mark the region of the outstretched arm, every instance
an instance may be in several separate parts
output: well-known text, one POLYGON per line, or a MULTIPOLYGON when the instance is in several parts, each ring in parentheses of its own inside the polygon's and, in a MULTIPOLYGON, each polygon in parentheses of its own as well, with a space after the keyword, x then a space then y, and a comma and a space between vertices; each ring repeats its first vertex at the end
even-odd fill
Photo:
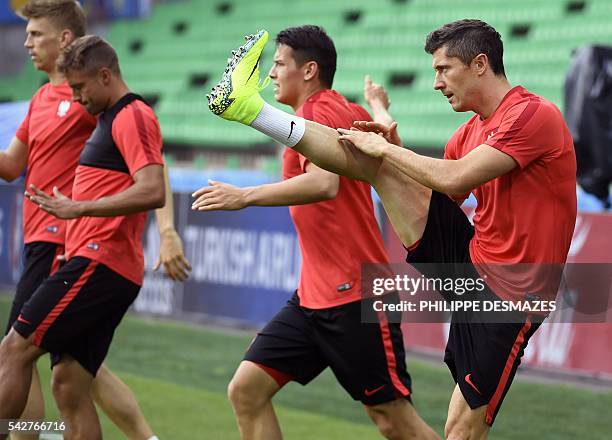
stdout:
POLYGON ((372 132, 339 129, 341 139, 352 143, 361 151, 371 157, 377 158, 388 164, 407 176, 427 187, 440 192, 451 195, 463 195, 486 182, 505 174, 515 168, 517 164, 512 157, 496 149, 485 144, 479 146, 459 160, 436 159, 418 154, 410 150, 389 143, 381 136, 372 132))
POLYGON ((305 169, 305 173, 283 181, 275 183, 243 188, 220 182, 209 181, 210 186, 199 189, 192 196, 196 198, 191 209, 202 211, 225 210, 238 210, 250 206, 282 206, 308 204, 335 198, 339 187, 339 177, 308 162, 305 169))

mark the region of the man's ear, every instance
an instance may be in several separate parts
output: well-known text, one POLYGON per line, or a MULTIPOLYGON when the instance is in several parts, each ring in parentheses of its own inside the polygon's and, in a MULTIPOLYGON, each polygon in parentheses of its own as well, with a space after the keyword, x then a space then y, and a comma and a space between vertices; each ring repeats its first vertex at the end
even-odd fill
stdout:
POLYGON ((75 39, 74 35, 72 31, 68 29, 65 29, 61 31, 60 36, 60 49, 64 49, 74 41, 75 39))
POLYGON ((112 73, 110 69, 106 67, 103 67, 99 69, 97 74, 99 79, 104 86, 108 86, 110 84, 112 76, 112 73))
POLYGON ((478 75, 483 75, 489 68, 489 61, 487 55, 483 53, 480 53, 472 60, 471 65, 475 70, 478 75))
POLYGON ((304 64, 303 69, 304 76, 303 77, 305 81, 311 80, 317 77, 319 73, 319 71, 318 64, 314 61, 309 61, 304 64))

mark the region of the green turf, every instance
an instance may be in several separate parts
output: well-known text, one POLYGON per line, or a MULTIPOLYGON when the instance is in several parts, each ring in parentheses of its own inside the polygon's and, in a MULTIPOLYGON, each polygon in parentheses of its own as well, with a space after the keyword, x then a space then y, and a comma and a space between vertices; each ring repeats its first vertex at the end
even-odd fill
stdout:
MULTIPOLYGON (((118 329, 107 363, 135 392, 148 419, 161 439, 237 439, 235 424, 225 394, 226 385, 250 340, 250 336, 184 325, 128 317, 118 329)), ((514 384, 505 401, 490 437, 494 439, 612 439, 612 420, 607 415, 612 407, 612 393, 598 393, 572 387, 535 384, 518 381, 514 384)), ((332 374, 326 372, 306 387, 291 383, 274 399, 286 439, 346 439, 379 438, 360 405, 350 399, 336 383, 332 374)), ((415 402, 420 413, 438 432, 442 432, 448 400, 453 387, 446 368, 414 361, 408 364, 414 383, 415 402)), ((102 417, 105 439, 122 439, 121 434, 102 417)), ((8 304, 6 297, 0 296, 0 320, 5 321, 8 304)), ((47 360, 40 361, 43 380, 48 380, 47 360)), ((58 418, 53 408, 49 408, 49 420, 58 418)))

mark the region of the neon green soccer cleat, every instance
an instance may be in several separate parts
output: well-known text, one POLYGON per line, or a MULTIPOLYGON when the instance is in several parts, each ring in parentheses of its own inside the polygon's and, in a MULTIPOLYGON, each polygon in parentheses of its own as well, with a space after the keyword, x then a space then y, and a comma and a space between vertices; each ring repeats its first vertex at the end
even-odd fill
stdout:
POLYGON ((209 95, 207 95, 209 109, 215 114, 225 119, 239 122, 249 126, 262 109, 264 102, 259 93, 269 82, 269 77, 260 85, 260 61, 261 55, 269 36, 268 31, 262 30, 254 35, 245 36, 246 43, 231 53, 232 57, 228 59, 228 63, 224 73, 219 83, 213 87, 209 95))

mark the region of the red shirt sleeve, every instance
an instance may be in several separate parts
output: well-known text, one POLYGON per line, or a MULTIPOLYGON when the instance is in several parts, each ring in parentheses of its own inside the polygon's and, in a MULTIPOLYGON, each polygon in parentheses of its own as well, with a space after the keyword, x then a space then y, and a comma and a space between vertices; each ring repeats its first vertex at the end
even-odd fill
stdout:
POLYGON ((368 121, 373 121, 373 119, 367 110, 360 106, 354 103, 349 103, 349 105, 352 110, 358 118, 358 119, 355 120, 368 121))
POLYGON ((164 165, 161 152, 162 148, 162 140, 160 127, 153 111, 150 107, 139 101, 134 101, 119 112, 113 123, 112 130, 112 136, 124 159, 127 165, 131 175, 134 175, 137 171, 146 166, 154 164, 164 165))
POLYGON ((536 98, 520 102, 508 109, 502 120, 497 132, 484 143, 511 156, 517 163, 520 168, 524 168, 532 162, 547 153, 551 146, 549 134, 559 129, 558 125, 558 119, 549 108, 536 98))
POLYGON ((29 137, 28 135, 29 131, 29 127, 30 117, 32 106, 32 101, 31 101, 26 115, 15 133, 15 137, 19 140, 27 146, 29 142, 29 137))
POLYGON ((457 149, 457 145, 458 129, 453 135, 446 144, 444 152, 444 159, 449 160, 456 160, 458 159, 458 155, 456 149, 457 149))

